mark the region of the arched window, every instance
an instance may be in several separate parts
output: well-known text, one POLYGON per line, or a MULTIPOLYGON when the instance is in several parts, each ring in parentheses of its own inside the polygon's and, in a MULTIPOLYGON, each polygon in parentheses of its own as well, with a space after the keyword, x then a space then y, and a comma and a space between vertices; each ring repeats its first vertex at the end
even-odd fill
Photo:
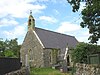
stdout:
POLYGON ((33 60, 32 50, 30 48, 29 53, 29 60, 33 60))

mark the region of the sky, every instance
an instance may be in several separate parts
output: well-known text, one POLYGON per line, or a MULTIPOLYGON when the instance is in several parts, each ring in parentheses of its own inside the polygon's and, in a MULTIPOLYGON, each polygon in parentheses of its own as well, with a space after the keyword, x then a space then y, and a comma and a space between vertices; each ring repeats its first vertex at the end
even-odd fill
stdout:
POLYGON ((81 11, 84 7, 84 3, 81 3, 81 9, 80 7, 79 12, 73 13, 72 11, 72 7, 68 4, 67 0, 0 0, 0 38, 7 39, 11 39, 18 38, 18 43, 21 45, 25 37, 27 31, 28 19, 28 18, 30 14, 30 10, 32 10, 32 14, 35 19, 35 26, 41 28, 48 30, 49 30, 65 34, 73 36, 80 42, 89 42, 88 39, 88 38, 90 34, 88 33, 88 29, 84 28, 81 28, 80 25, 79 25, 82 20, 81 17, 81 11))

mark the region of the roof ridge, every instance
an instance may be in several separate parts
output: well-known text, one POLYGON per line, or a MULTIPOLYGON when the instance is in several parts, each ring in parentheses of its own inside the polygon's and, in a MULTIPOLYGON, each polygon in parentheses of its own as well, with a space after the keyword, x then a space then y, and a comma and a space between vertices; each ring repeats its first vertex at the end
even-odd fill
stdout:
POLYGON ((60 34, 65 36, 74 37, 74 36, 69 35, 57 32, 49 30, 36 27, 34 28, 36 28, 47 31, 52 32, 58 34, 60 34))

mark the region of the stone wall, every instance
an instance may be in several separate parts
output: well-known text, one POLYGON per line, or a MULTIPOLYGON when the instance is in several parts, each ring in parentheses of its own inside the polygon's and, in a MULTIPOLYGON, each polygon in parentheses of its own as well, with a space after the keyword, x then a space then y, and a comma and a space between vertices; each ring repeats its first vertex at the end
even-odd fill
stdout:
POLYGON ((57 64, 58 58, 57 60, 59 53, 59 49, 46 49, 45 47, 44 51, 44 55, 43 53, 44 59, 44 67, 51 67, 56 64, 57 64))
POLYGON ((92 65, 86 64, 81 64, 77 63, 76 66, 76 73, 73 75, 100 75, 100 65, 96 65, 90 64, 92 65))
POLYGON ((44 67, 51 67, 51 53, 52 49, 44 49, 44 55, 43 53, 44 59, 44 67))
POLYGON ((22 68, 19 70, 14 71, 6 74, 4 75, 30 75, 29 70, 28 69, 24 67, 25 68, 22 68))
POLYGON ((22 66, 25 66, 25 58, 26 60, 25 56, 27 53, 29 61, 30 65, 30 67, 43 67, 44 66, 43 53, 43 48, 40 43, 35 34, 33 31, 28 31, 25 38, 20 51, 21 56, 22 66))

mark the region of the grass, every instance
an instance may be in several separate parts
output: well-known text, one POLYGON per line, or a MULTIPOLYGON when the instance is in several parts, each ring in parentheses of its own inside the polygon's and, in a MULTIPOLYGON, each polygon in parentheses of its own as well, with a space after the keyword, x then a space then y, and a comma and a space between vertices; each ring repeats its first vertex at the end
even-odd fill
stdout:
POLYGON ((58 70, 57 70, 50 68, 31 68, 31 70, 30 75, 71 75, 67 73, 62 73, 58 70))

